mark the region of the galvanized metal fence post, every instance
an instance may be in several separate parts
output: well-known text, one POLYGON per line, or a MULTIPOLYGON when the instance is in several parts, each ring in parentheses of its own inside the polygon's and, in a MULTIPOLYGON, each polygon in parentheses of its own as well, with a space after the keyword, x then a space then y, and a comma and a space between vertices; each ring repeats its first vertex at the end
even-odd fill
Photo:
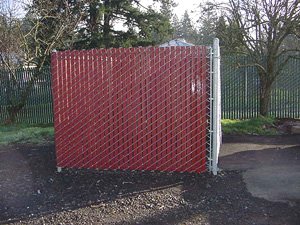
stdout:
POLYGON ((213 76, 212 97, 213 105, 212 112, 212 126, 213 130, 212 137, 212 172, 215 176, 216 175, 218 171, 218 157, 220 149, 222 135, 221 137, 221 92, 220 65, 220 56, 219 39, 215 38, 213 42, 213 76))
POLYGON ((213 49, 211 45, 209 48, 209 128, 208 149, 208 169, 211 173, 212 171, 212 151, 213 145, 212 145, 213 127, 212 120, 213 98, 213 58, 213 49))

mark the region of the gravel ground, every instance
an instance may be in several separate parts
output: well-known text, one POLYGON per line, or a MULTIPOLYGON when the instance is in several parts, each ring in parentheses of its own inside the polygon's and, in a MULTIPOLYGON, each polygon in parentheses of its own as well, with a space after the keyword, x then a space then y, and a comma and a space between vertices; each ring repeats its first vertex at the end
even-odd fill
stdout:
POLYGON ((221 171, 218 176, 213 176, 207 173, 201 174, 192 174, 145 172, 101 171, 87 170, 65 170, 61 173, 56 173, 56 168, 54 147, 51 143, 42 146, 22 145, 0 146, 0 223, 5 224, 125 224, 215 224, 281 224, 300 224, 300 202, 286 203, 276 203, 252 196, 248 191, 242 177, 242 171, 221 171))

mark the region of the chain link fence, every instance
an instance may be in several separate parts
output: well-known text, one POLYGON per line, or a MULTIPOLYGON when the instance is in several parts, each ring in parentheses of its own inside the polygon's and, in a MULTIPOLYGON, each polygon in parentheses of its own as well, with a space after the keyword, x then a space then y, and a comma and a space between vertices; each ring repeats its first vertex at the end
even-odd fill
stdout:
MULTIPOLYGON (((259 78, 255 67, 251 66, 245 67, 238 67, 237 64, 249 64, 249 60, 247 57, 223 56, 221 60, 222 114, 222 118, 237 119, 257 117, 259 113, 259 78)), ((275 81, 273 87, 270 108, 270 115, 275 117, 284 118, 300 118, 300 59, 291 58, 283 70, 281 74, 275 81)), ((18 123, 53 123, 52 95, 51 90, 51 79, 50 68, 44 68, 40 77, 36 82, 27 103, 18 115, 17 120, 18 123)), ((25 69, 19 69, 13 72, 17 77, 17 85, 12 85, 10 71, 0 69, 0 123, 4 123, 8 116, 6 108, 9 104, 8 99, 17 100, 28 81, 28 76, 34 72, 35 68, 29 68, 25 69)))
POLYGON ((193 47, 175 47, 165 48, 151 47, 147 48, 109 49, 82 51, 68 51, 52 53, 52 61, 55 137, 57 161, 58 168, 85 168, 110 169, 175 171, 182 172, 204 172, 208 167, 210 144, 210 124, 210 52, 207 47, 197 46, 193 47))

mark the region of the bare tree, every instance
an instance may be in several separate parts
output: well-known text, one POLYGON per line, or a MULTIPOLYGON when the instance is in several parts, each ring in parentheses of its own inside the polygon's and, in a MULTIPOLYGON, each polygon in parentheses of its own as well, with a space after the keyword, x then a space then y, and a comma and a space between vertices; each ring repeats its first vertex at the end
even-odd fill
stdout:
POLYGON ((1 68, 12 69, 17 63, 18 65, 20 61, 20 57, 22 54, 20 48, 19 49, 20 43, 20 35, 18 35, 18 26, 19 20, 17 17, 18 9, 17 5, 13 4, 9 1, 2 1, 0 4, 0 64, 1 68))
POLYGON ((27 12, 25 18, 20 19, 15 15, 13 10, 2 5, 0 14, 4 19, 4 21, 12 21, 10 26, 5 27, 5 33, 14 35, 7 35, 6 39, 0 42, 1 46, 9 46, 9 48, 2 47, 0 50, 0 57, 2 64, 10 71, 9 84, 8 86, 17 92, 17 97, 16 93, 7 96, 8 105, 7 109, 9 116, 7 123, 11 123, 15 122, 17 115, 25 105, 33 87, 34 87, 34 83, 39 77, 43 68, 49 61, 51 52, 53 49, 62 47, 65 43, 66 39, 65 37, 70 35, 74 30, 80 20, 80 14, 74 15, 72 12, 72 7, 67 0, 63 1, 34 0, 25 5, 27 12), (22 66, 26 67, 31 66, 35 68, 35 72, 31 74, 26 83, 25 87, 20 88, 17 77, 12 75, 16 66, 20 66, 20 63, 13 63, 15 58, 19 58, 22 63, 22 66))
POLYGON ((294 48, 284 48, 284 41, 291 35, 299 36, 300 22, 300 0, 229 0, 230 17, 227 18, 229 22, 238 25, 241 35, 238 35, 240 43, 244 46, 245 52, 250 55, 255 66, 257 67, 260 79, 260 114, 264 116, 267 115, 270 102, 272 85, 282 70, 289 59, 290 55, 287 52, 298 51, 297 46, 294 48))
MULTIPOLYGON (((14 88, 16 93, 20 88, 16 75, 16 68, 21 64, 22 56, 22 51, 20 47, 21 43, 18 26, 19 22, 18 13, 19 9, 17 5, 13 2, 7 0, 0 3, 0 67, 1 71, 0 76, 0 81, 1 91, 4 95, 0 97, 7 99, 8 104, 15 102, 15 96, 13 92, 14 88)), ((1 110, 5 110, 5 108, 1 107, 1 110)), ((9 107, 6 108, 9 112, 9 107)))
MULTIPOLYGON (((296 44, 300 37, 300 0, 228 0, 228 4, 219 5, 217 9, 222 10, 222 14, 226 20, 228 28, 224 31, 234 33, 236 43, 242 47, 239 49, 240 53, 246 54, 250 56, 252 60, 252 65, 256 66, 260 79, 260 114, 264 116, 268 115, 268 110, 270 102, 272 85, 292 55, 299 50, 299 44, 291 46, 287 45, 287 40, 292 38, 296 44)), ((208 4, 210 10, 214 4, 208 4)), ((231 46, 233 50, 235 46, 231 46)))

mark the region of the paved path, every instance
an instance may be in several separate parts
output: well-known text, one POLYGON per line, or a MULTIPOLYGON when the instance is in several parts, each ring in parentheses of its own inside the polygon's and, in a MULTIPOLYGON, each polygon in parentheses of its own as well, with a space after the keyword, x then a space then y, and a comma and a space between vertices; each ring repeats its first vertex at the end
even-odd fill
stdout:
POLYGON ((219 167, 222 169, 233 170, 243 170, 243 177, 248 190, 253 196, 263 198, 270 201, 283 202, 288 202, 292 204, 295 202, 300 202, 300 135, 291 135, 287 136, 276 136, 272 137, 252 136, 224 136, 223 143, 220 153, 219 167))

